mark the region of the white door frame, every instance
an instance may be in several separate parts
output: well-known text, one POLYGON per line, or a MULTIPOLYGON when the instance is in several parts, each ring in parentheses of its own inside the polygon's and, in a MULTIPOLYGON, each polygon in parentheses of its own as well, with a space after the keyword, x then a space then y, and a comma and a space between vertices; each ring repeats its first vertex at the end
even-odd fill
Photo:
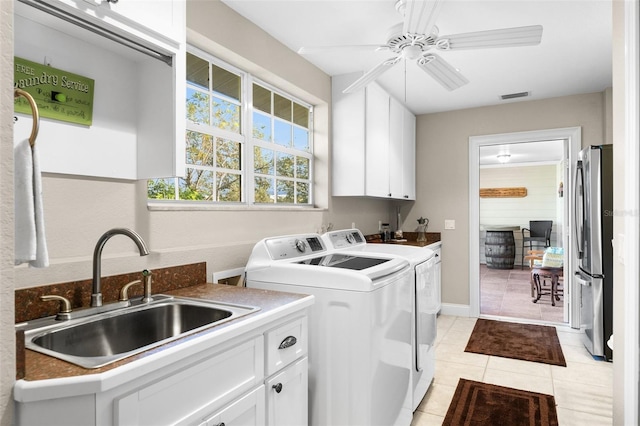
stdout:
MULTIPOLYGON (((565 247, 565 288, 570 288, 572 283, 570 271, 573 270, 574 258, 571 235, 574 226, 573 215, 573 198, 574 166, 582 144, 580 127, 572 127, 534 131, 476 136, 470 136, 469 141, 469 272, 470 316, 478 318, 480 314, 479 255, 479 150, 481 146, 495 145, 556 140, 566 140, 565 153, 569 154, 565 161, 565 176, 564 195, 565 199, 563 247, 565 247)), ((571 309, 571 306, 579 306, 580 301, 578 292, 571 292, 571 299, 569 303, 569 325, 574 328, 579 328, 579 309, 571 309)))

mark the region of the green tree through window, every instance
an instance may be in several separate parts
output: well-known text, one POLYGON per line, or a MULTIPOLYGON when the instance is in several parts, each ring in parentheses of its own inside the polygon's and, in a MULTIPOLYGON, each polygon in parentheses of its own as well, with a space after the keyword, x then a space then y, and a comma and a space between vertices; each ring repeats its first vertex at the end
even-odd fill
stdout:
POLYGON ((148 180, 148 198, 159 200, 181 200, 194 202, 277 204, 311 204, 310 194, 313 158, 310 128, 312 109, 282 93, 256 82, 251 83, 252 90, 249 97, 244 94, 243 79, 252 80, 251 76, 223 64, 204 53, 190 48, 187 54, 187 82, 186 101, 185 168, 184 177, 148 180), (243 109, 252 104, 253 110, 249 109, 248 130, 243 130, 243 109), (248 158, 246 152, 253 153, 248 158))

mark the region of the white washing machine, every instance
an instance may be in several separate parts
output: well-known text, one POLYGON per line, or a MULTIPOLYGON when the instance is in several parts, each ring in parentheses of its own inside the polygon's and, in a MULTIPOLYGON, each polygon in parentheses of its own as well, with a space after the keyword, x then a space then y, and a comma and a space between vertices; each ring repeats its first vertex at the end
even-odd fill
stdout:
POLYGON ((367 244, 365 238, 358 229, 344 229, 346 230, 330 231, 321 236, 329 249, 343 253, 360 254, 382 254, 398 256, 407 260, 413 270, 411 291, 412 303, 412 374, 412 410, 416 409, 424 397, 433 379, 435 371, 435 343, 437 332, 437 314, 440 309, 440 300, 435 278, 435 266, 437 261, 433 251, 428 248, 393 244, 367 244))
POLYGON ((309 423, 313 426, 330 426, 410 425, 412 420, 411 393, 411 271, 408 261, 392 256, 362 254, 350 255, 329 251, 318 234, 305 234, 263 239, 254 248, 245 269, 247 287, 315 295, 315 304, 310 308, 309 327, 309 423))

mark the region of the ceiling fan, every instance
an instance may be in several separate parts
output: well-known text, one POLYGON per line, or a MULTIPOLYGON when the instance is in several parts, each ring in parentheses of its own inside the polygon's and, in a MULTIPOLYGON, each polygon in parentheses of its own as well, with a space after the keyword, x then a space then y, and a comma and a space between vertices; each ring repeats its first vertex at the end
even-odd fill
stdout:
MULTIPOLYGON (((395 56, 389 58, 375 66, 343 91, 345 93, 355 92, 375 80, 386 71, 404 59, 416 61, 417 66, 450 91, 460 88, 470 82, 456 68, 431 50, 441 51, 538 45, 541 40, 543 27, 539 25, 517 27, 440 36, 438 28, 435 24, 444 0, 397 0, 395 8, 404 18, 404 22, 392 27, 386 44, 375 46, 343 46, 347 47, 372 48, 376 50, 393 52, 395 56)), ((302 48, 297 53, 307 54, 319 49, 302 48)))

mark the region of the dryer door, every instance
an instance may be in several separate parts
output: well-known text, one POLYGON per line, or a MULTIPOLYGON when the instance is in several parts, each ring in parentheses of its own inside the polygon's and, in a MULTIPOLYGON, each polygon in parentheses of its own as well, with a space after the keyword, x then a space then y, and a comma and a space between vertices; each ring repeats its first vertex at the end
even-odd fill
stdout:
POLYGON ((435 343, 437 329, 436 324, 436 317, 438 309, 438 294, 437 285, 435 277, 435 269, 436 257, 432 258, 415 266, 415 331, 416 371, 422 371, 424 367, 423 363, 425 362, 427 353, 435 343))

